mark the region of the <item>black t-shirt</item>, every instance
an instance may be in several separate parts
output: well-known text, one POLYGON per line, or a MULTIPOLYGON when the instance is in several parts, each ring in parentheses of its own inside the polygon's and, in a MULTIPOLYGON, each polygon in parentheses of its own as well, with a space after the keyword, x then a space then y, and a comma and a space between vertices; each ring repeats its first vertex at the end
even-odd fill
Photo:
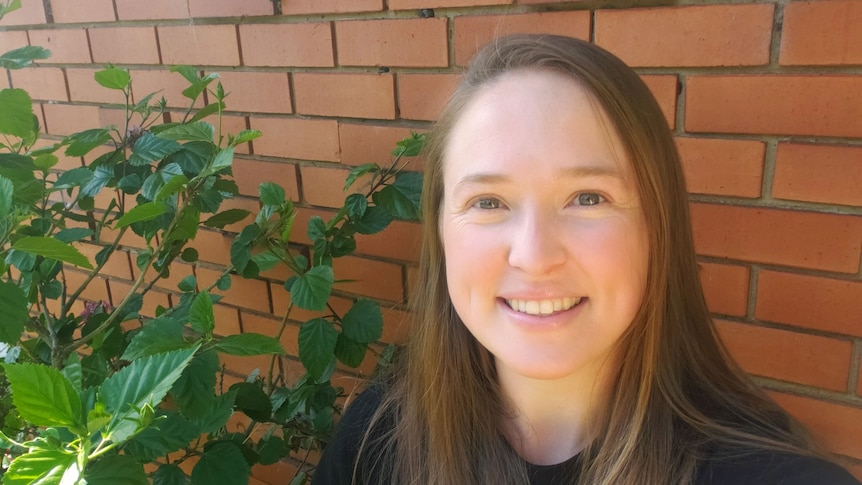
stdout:
MULTIPOLYGON (((862 485, 847 472, 835 464, 815 458, 764 451, 758 451, 748 454, 727 458, 708 460, 699 468, 694 484, 699 485, 862 485)), ((379 388, 372 388, 358 396, 348 408, 339 425, 333 440, 325 450, 312 479, 312 485, 351 485, 355 461, 361 441, 375 411, 380 404, 381 392, 379 388)), ((578 470, 579 455, 558 465, 542 466, 526 463, 530 485, 562 485, 570 483, 573 470, 578 470)), ((385 481, 377 478, 373 483, 359 485, 376 485, 385 481)))

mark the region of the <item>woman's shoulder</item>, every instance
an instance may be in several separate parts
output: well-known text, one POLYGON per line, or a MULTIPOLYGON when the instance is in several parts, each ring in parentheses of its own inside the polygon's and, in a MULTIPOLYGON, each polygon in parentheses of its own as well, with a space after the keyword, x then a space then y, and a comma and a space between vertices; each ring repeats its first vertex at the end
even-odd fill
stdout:
POLYGON ((779 452, 761 450, 731 455, 716 455, 710 458, 701 466, 696 483, 700 485, 822 485, 860 485, 859 481, 837 464, 819 458, 779 452))
POLYGON ((353 483, 354 468, 362 441, 374 415, 382 401, 384 390, 381 385, 372 385, 356 397, 347 407, 345 412, 337 426, 332 440, 324 450, 312 479, 312 485, 345 485, 353 483))

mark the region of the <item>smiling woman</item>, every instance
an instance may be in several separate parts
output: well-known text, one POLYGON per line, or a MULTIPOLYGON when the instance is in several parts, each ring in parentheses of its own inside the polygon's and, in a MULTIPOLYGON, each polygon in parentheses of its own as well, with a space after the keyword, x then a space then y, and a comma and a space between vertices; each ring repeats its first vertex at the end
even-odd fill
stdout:
POLYGON ((314 484, 703 484, 856 484, 851 476, 825 459, 794 421, 750 383, 721 346, 706 307, 697 274, 685 189, 679 159, 660 109, 639 77, 614 56, 589 43, 557 36, 511 36, 492 43, 477 55, 430 137, 424 192, 425 227, 416 309, 418 321, 409 345, 391 374, 352 403, 315 474, 314 484))

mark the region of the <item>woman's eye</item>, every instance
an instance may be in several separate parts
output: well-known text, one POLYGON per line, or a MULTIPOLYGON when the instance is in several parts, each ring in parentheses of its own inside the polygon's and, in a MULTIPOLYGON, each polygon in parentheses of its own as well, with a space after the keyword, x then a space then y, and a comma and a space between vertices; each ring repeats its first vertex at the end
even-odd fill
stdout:
POLYGON ((479 200, 475 203, 475 207, 485 210, 491 210, 500 208, 501 206, 499 199, 491 198, 484 198, 479 200))
POLYGON ((604 199, 602 196, 597 193, 590 193, 588 192, 579 194, 576 198, 578 205, 583 206, 592 206, 600 204, 604 199))

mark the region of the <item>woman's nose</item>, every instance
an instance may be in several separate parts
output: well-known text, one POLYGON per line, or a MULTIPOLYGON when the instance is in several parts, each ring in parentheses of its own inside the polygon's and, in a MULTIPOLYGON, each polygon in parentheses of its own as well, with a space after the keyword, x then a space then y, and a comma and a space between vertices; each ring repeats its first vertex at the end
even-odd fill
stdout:
POLYGON ((509 253, 509 264, 528 273, 538 275, 547 273, 563 264, 566 258, 566 250, 559 221, 551 215, 543 214, 538 211, 530 211, 517 218, 513 225, 509 253))

